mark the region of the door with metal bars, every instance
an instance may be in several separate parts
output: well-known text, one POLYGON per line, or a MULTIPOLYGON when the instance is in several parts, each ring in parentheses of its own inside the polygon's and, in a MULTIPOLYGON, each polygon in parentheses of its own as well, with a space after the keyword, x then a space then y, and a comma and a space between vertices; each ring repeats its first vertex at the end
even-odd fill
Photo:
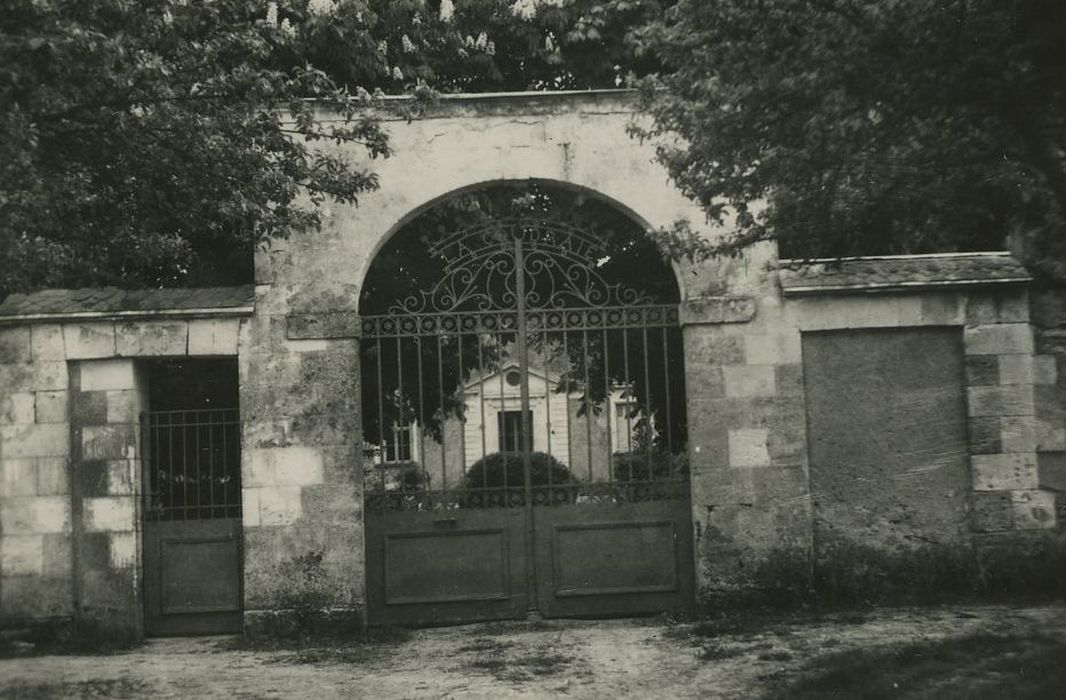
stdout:
MULTIPOLYGON (((555 220, 529 216, 494 219, 435 237, 425 248, 419 288, 396 296, 382 313, 363 313, 361 334, 369 618, 373 624, 425 623, 518 617, 534 612, 547 616, 629 614, 687 607, 692 597, 691 517, 689 504, 683 367, 676 287, 643 289, 625 244, 555 220)), ((658 256, 637 265, 654 275, 658 256)))
POLYGON ((232 360, 154 362, 148 369, 149 410, 142 415, 142 451, 146 487, 143 508, 145 629, 149 635, 236 633, 242 628, 240 428, 237 406, 236 367, 232 360))

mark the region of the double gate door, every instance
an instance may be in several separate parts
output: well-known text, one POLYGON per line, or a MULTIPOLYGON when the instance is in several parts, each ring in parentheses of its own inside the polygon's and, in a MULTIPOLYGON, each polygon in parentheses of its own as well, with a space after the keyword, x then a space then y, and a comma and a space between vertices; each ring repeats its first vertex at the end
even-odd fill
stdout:
POLYGON ((365 495, 368 611, 371 624, 425 624, 506 618, 635 614, 688 607, 693 595, 691 517, 685 444, 684 378, 676 300, 662 301, 602 275, 597 263, 605 257, 599 242, 568 226, 526 219, 496 221, 440 239, 431 250, 443 263, 438 281, 424 290, 399 298, 386 314, 362 316, 363 411, 368 460, 365 495))

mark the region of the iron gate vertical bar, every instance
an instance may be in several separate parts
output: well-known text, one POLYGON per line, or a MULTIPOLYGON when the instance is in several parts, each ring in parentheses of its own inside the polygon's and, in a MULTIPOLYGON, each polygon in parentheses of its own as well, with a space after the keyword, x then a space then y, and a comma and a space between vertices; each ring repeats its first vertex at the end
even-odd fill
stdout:
POLYGON ((443 363, 442 346, 442 336, 438 333, 435 337, 436 341, 437 359, 437 371, 440 412, 438 418, 438 424, 440 432, 440 443, 442 479, 441 490, 446 492, 447 488, 446 443, 447 443, 444 398, 443 363))
POLYGON ((616 421, 611 400, 611 393, 609 365, 609 352, 608 331, 606 326, 607 322, 604 318, 604 327, 602 331, 603 347, 603 362, 605 395, 604 399, 606 416, 606 465, 608 481, 614 482, 614 469, 612 453, 612 430, 616 421))
MULTIPOLYGON (((485 394, 487 387, 486 379, 484 371, 484 360, 482 346, 482 336, 480 327, 476 337, 478 356, 479 388, 478 388, 480 419, 480 438, 482 450, 481 459, 483 460, 487 457, 486 434, 485 394)), ((487 463, 485 463, 482 470, 484 494, 483 498, 488 501, 487 467, 487 463)))
POLYGON ((645 387, 645 400, 646 406, 644 419, 645 425, 645 430, 647 469, 647 478, 649 482, 654 480, 652 460, 652 445, 653 441, 652 428, 652 407, 648 344, 648 329, 645 322, 642 328, 643 367, 645 387))
POLYGON ((590 483, 594 483, 593 464, 592 429, 591 422, 592 418, 590 369, 589 341, 589 337, 587 327, 583 327, 582 332, 582 342, 584 382, 584 405, 585 413, 587 466, 590 483))
POLYGON ((418 455, 422 473, 421 477, 424 484, 428 474, 425 463, 427 458, 423 453, 421 436, 425 428, 424 403, 424 391, 422 347, 421 327, 417 329, 418 334, 415 338, 416 343, 418 382, 418 424, 417 432, 412 428, 409 432, 410 447, 412 462, 415 456, 414 448, 416 440, 419 448, 418 455))
POLYGON ((669 454, 673 453, 671 405, 669 362, 667 335, 668 327, 661 327, 664 374, 665 410, 667 450, 669 454))
MULTIPOLYGON (((524 253, 522 243, 522 232, 520 227, 516 227, 514 234, 514 247, 516 278, 518 344, 519 364, 521 377, 520 388, 520 397, 521 409, 520 418, 522 441, 523 476, 525 499, 526 531, 527 608, 534 613, 539 610, 536 593, 535 523, 533 505, 531 469, 531 430, 526 430, 526 416, 530 409, 529 400, 529 368, 526 332, 526 311, 524 253)), ((550 463, 548 469, 550 475, 550 463)))
POLYGON ((628 483, 633 481, 633 451, 632 419, 630 405, 632 390, 629 365, 628 326, 627 323, 622 327, 623 343, 623 352, 624 374, 626 400, 623 403, 626 416, 626 440, 628 472, 628 483))

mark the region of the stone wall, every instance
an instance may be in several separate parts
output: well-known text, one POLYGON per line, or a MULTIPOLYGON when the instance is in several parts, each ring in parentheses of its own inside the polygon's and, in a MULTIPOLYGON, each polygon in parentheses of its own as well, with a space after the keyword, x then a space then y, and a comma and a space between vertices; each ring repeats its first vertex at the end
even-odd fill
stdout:
POLYGON ((138 421, 146 401, 145 386, 137 365, 141 358, 236 355, 239 318, 120 320, 104 318, 92 321, 42 322, 0 327, 0 568, 0 620, 95 615, 138 628, 142 613, 140 593, 140 501, 142 493, 138 421))
MULTIPOLYGON (((772 254, 745 262, 745 273, 720 278, 719 285, 708 284, 702 297, 690 295, 683 307, 693 478, 693 502, 698 586, 704 594, 753 584, 769 557, 789 556, 798 561, 809 560, 814 549, 801 333, 829 329, 952 326, 962 329, 966 367, 967 417, 970 440, 971 505, 964 526, 981 537, 1046 529, 1054 526, 1054 494, 1038 476, 1034 386, 1050 386, 1048 360, 1034 357, 1026 291, 1016 286, 984 292, 910 292, 784 297, 774 283, 772 254)), ((705 270, 700 278, 713 280, 716 270, 705 270)))

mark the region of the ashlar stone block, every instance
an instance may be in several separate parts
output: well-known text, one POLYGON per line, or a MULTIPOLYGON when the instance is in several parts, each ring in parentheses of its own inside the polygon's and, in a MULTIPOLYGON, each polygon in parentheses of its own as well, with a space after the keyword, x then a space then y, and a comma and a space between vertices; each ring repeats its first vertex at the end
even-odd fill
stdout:
POLYGON ((65 496, 29 497, 8 499, 0 511, 0 527, 5 535, 12 534, 38 534, 69 532, 70 514, 70 505, 69 498, 65 496))
POLYGON ((126 496, 107 496, 109 497, 88 498, 84 499, 84 519, 86 529, 91 532, 126 532, 135 530, 135 503, 133 498, 126 496))
POLYGON ((1036 451, 1036 419, 1031 416, 1006 416, 1000 419, 1001 429, 1001 448, 1003 452, 1018 452, 1028 453, 1036 451))
POLYGON ((66 357, 62 325, 57 324, 36 324, 30 327, 31 347, 33 362, 50 361, 64 361, 66 357))
POLYGON ((0 363, 21 363, 30 362, 32 357, 30 338, 30 328, 26 326, 17 326, 0 328, 0 363))
POLYGON ((1012 453, 1004 454, 972 455, 971 460, 974 491, 1000 491, 1034 489, 1038 483, 1036 454, 1012 453))
POLYGON ((52 423, 48 424, 34 424, 0 425, 0 444, 4 458, 65 456, 69 455, 70 440, 68 426, 63 423, 52 423))
POLYGON ((798 364, 802 361, 801 336, 798 332, 768 334, 752 334, 744 337, 745 360, 747 364, 752 365, 798 364))
POLYGON ((995 416, 1009 416, 1034 415, 1034 405, 1032 387, 1025 385, 999 385, 997 386, 972 386, 967 389, 969 413, 970 417, 995 416))
POLYGON ((248 450, 247 472, 244 477, 248 486, 293 485, 297 486, 319 484, 323 482, 323 460, 321 452, 314 448, 303 446, 288 446, 284 447, 267 447, 248 450))
POLYGON ((240 319, 231 319, 197 319, 189 321, 188 334, 188 355, 238 355, 240 319))
POLYGON ((260 525, 265 526, 273 526, 290 524, 298 520, 302 515, 301 487, 297 486, 272 486, 258 489, 259 493, 259 501, 260 525))
POLYGON ((112 570, 128 569, 136 567, 137 561, 137 535, 133 532, 112 533, 109 538, 109 560, 112 570))
POLYGON ((35 496, 37 492, 36 459, 31 458, 20 458, 18 459, 6 459, 0 460, 0 498, 8 498, 22 496, 35 496))
POLYGON ((1055 385, 1057 382, 1057 364, 1056 357, 1052 355, 1038 355, 1033 357, 1033 383, 1037 385, 1055 385))
POLYGON ((136 386, 136 382, 133 361, 128 359, 112 359, 93 362, 82 363, 80 368, 81 376, 81 383, 80 390, 84 392, 92 391, 134 389, 136 386))
POLYGON ((39 458, 35 460, 36 464, 37 493, 42 496, 53 495, 60 495, 69 493, 69 483, 68 478, 69 466, 66 458, 39 458))
POLYGON ((0 540, 0 570, 6 575, 41 575, 43 571, 44 556, 43 547, 43 535, 4 535, 0 540))
POLYGON ((89 460, 133 459, 135 455, 136 443, 136 426, 129 424, 118 424, 101 426, 87 426, 82 429, 82 458, 89 460))
POLYGON ((1031 355, 1023 354, 998 355, 998 373, 999 383, 1004 385, 1017 384, 1033 384, 1034 375, 1033 368, 1033 359, 1031 355))
POLYGON ((75 323, 63 325, 63 333, 65 353, 66 358, 72 360, 113 357, 116 353, 115 330, 113 322, 94 322, 90 323, 75 323))
POLYGON ((189 326, 187 321, 145 321, 119 324, 116 330, 116 353, 123 356, 179 356, 187 354, 189 326))
POLYGON ((734 398, 761 397, 775 396, 775 370, 773 366, 764 365, 762 366, 729 366, 723 367, 723 374, 727 397, 734 398))
POLYGON ((966 353, 973 355, 992 354, 996 355, 1009 354, 1031 354, 1033 350, 1033 339, 1031 327, 1024 323, 1015 323, 1011 324, 1001 324, 969 326, 964 329, 964 345, 966 353))
POLYGON ((765 466, 770 464, 770 458, 768 446, 768 431, 764 429, 736 429, 728 431, 728 450, 730 467, 744 467, 765 466))
POLYGON ((4 395, 0 395, 0 424, 26 424, 34 422, 34 394, 30 392, 14 392, 4 395))
POLYGON ((1034 490, 1015 491, 1011 492, 1014 518, 1014 530, 1048 529, 1054 528, 1056 524, 1056 500, 1054 491, 1034 490))
POLYGON ((35 423, 66 423, 68 419, 68 410, 69 396, 67 391, 38 391, 35 395, 35 423))

